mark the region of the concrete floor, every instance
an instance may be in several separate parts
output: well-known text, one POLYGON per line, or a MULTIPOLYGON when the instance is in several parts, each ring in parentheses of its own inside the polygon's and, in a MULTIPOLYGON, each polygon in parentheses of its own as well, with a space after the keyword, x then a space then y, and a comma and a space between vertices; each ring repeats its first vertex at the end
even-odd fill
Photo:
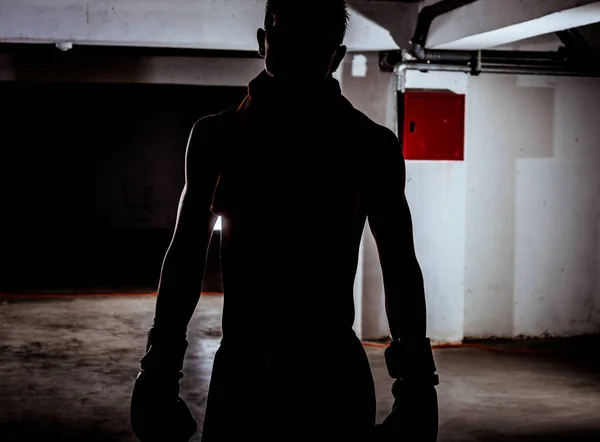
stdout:
MULTIPOLYGON (((64 442, 123 442, 136 441, 130 430, 128 417, 129 397, 145 341, 145 333, 152 317, 155 299, 151 297, 25 298, 1 298, 0 304, 0 438, 2 442, 46 441, 54 439, 64 442)), ((440 442, 500 441, 537 442, 600 442, 600 363, 587 353, 599 349, 572 342, 563 343, 534 342, 490 345, 499 350, 519 350, 525 348, 570 349, 564 354, 509 353, 487 351, 470 347, 435 350, 435 356, 442 382, 438 389, 440 406, 440 442)), ((202 298, 190 328, 190 344, 182 387, 183 395, 201 425, 212 361, 220 335, 220 313, 222 297, 207 296, 202 298)), ((385 369, 382 349, 367 347, 375 378, 378 395, 379 420, 385 416, 391 404, 390 380, 385 369)), ((192 440, 200 441, 200 430, 192 440)), ((329 345, 326 341, 314 345, 329 345)))

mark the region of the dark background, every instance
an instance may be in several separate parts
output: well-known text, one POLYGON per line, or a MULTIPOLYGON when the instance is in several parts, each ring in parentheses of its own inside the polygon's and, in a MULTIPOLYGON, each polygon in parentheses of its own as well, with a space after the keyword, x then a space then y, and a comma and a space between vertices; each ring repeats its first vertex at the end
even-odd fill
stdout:
MULTIPOLYGON (((187 139, 194 122, 203 116, 223 110, 240 102, 246 93, 246 88, 223 87, 127 84, 0 82, 0 174, 0 214, 2 221, 0 244, 4 257, 0 279, 0 290, 6 292, 45 290, 153 290, 157 287, 162 261, 172 236, 180 193, 184 183, 184 162, 187 139)), ((204 291, 221 291, 218 263, 218 231, 211 244, 204 291)))

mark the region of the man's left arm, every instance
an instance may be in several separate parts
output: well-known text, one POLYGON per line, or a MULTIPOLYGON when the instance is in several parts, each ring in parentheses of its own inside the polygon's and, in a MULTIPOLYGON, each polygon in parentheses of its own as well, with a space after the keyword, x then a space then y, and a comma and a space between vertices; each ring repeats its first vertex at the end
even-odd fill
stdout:
POLYGON ((405 194, 406 172, 405 163, 399 141, 391 131, 386 132, 380 158, 376 159, 377 170, 373 170, 370 176, 368 187, 368 222, 376 242, 383 276, 386 312, 391 334, 393 340, 399 340, 403 338, 418 338, 422 339, 426 337, 426 304, 422 271, 416 255, 413 236, 412 216, 405 194))
POLYGON ((380 153, 372 164, 367 185, 367 218, 376 242, 383 276, 386 310, 392 341, 385 351, 385 360, 389 375, 395 380, 391 389, 395 400, 390 415, 376 428, 378 440, 385 441, 418 434, 421 441, 434 442, 438 437, 438 408, 436 387, 438 379, 430 341, 427 337, 426 304, 423 275, 415 252, 412 217, 405 193, 406 173, 405 163, 399 141, 391 131, 385 129, 381 135, 378 147, 380 153))

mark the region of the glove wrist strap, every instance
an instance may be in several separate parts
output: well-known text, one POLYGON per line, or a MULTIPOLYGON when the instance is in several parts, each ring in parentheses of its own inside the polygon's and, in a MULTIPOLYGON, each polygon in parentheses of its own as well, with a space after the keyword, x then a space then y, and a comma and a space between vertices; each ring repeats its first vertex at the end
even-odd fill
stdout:
POLYGON ((142 370, 148 373, 157 374, 179 376, 179 380, 182 376, 183 364, 188 345, 185 333, 184 335, 179 334, 175 336, 171 333, 160 330, 153 325, 148 332, 148 336, 145 355, 140 360, 142 370))
POLYGON ((385 360, 389 375, 394 379, 398 380, 404 385, 434 386, 439 384, 439 378, 436 372, 437 371, 429 338, 408 338, 392 341, 385 351, 385 360))

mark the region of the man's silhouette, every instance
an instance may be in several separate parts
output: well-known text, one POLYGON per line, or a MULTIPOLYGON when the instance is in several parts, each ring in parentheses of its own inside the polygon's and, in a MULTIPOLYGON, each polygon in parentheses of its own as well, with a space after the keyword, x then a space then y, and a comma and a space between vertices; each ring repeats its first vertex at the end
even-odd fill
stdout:
POLYGON ((133 430, 142 441, 188 441, 197 427, 178 391, 187 344, 187 327, 199 299, 207 248, 217 216, 222 216, 221 263, 224 298, 222 323, 223 337, 215 357, 202 432, 202 442, 245 440, 278 441, 292 440, 365 441, 374 436, 376 404, 373 378, 365 351, 353 330, 354 317, 353 288, 362 233, 367 219, 377 242, 383 274, 389 327, 394 342, 386 349, 386 363, 394 382, 395 411, 379 430, 379 437, 420 431, 421 440, 434 440, 437 429, 436 375, 430 345, 426 335, 426 310, 422 274, 415 255, 410 212, 404 195, 405 169, 400 144, 393 132, 373 122, 345 99, 333 75, 347 52, 342 44, 349 19, 344 0, 322 0, 309 4, 287 0, 268 0, 264 28, 258 31, 259 52, 265 58, 265 69, 249 83, 248 94, 240 106, 199 120, 192 130, 187 147, 185 171, 186 182, 179 207, 175 233, 163 263, 154 320, 130 404, 133 430), (265 233, 265 220, 271 224, 265 233))

